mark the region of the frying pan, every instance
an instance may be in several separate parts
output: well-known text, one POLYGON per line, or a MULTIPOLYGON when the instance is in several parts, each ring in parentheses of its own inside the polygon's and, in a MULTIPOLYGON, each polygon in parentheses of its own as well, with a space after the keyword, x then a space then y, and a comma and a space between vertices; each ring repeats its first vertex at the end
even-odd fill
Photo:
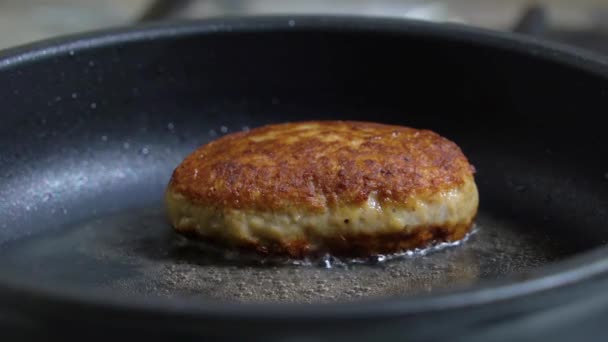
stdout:
POLYGON ((511 339, 520 334, 568 336, 574 326, 592 322, 606 302, 605 287, 608 249, 608 159, 604 158, 608 141, 602 121, 608 97, 608 70, 604 62, 589 53, 535 41, 529 38, 464 27, 393 19, 341 17, 257 17, 146 25, 54 39, 6 51, 0 57, 0 102, 3 108, 0 129, 0 318, 5 335, 22 338, 53 337, 88 339, 129 338, 242 338, 268 340, 404 338, 421 339, 487 339, 493 331, 511 339), (430 251, 419 251, 385 263, 336 265, 331 267, 241 263, 237 260, 221 260, 174 235, 164 218, 162 195, 173 168, 194 148, 220 135, 265 124, 306 119, 343 119, 375 121, 431 129, 457 142, 476 167, 481 204, 475 233, 461 245, 430 251))

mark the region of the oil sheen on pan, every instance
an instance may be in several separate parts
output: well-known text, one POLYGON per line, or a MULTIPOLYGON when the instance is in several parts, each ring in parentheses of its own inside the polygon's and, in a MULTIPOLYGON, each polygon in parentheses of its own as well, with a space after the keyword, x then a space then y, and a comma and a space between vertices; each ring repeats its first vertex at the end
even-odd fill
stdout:
POLYGON ((459 241, 471 230, 478 208, 478 193, 474 178, 475 170, 455 143, 431 131, 399 126, 355 121, 311 121, 270 125, 224 136, 201 147, 188 156, 174 171, 166 192, 166 204, 171 223, 177 232, 228 249, 253 251, 264 256, 286 256, 299 259, 326 255, 362 257, 426 247, 435 243, 459 241))

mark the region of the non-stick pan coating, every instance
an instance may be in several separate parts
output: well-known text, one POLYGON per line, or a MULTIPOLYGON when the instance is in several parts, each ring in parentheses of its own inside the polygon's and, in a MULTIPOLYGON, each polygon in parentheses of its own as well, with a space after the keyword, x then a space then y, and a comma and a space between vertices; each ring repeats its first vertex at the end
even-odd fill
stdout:
POLYGON ((67 291, 189 298, 191 304, 208 299, 284 302, 350 301, 371 296, 410 296, 426 292, 476 287, 488 280, 526 277, 545 266, 604 245, 607 239, 608 159, 604 158, 608 141, 603 126, 596 124, 608 97, 604 66, 582 55, 572 57, 554 49, 452 26, 443 27, 397 21, 302 19, 196 24, 154 27, 137 33, 111 33, 103 38, 74 39, 67 43, 40 45, 41 51, 29 54, 16 50, 0 61, 2 120, 0 127, 0 267, 5 277, 67 291), (477 232, 465 244, 420 257, 394 261, 379 265, 324 268, 312 267, 261 267, 212 262, 173 236, 162 212, 162 194, 172 170, 195 147, 223 134, 269 123, 321 118, 369 120, 431 129, 457 142, 476 168, 481 203, 477 232))

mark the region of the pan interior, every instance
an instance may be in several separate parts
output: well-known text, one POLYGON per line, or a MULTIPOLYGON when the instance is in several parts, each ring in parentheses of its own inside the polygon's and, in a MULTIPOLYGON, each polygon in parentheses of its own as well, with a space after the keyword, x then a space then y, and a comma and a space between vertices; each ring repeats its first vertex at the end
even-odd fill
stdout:
POLYGON ((154 296, 182 297, 247 302, 315 302, 346 301, 372 297, 413 295, 418 293, 471 286, 486 279, 495 279, 541 266, 564 256, 564 245, 525 226, 521 227, 511 222, 483 212, 478 218, 476 231, 464 244, 420 255, 370 265, 356 264, 326 268, 319 265, 308 266, 243 264, 237 261, 225 261, 171 232, 161 207, 154 206, 113 215, 106 215, 61 229, 7 244, 0 254, 3 270, 34 272, 38 282, 65 282, 88 288, 92 291, 109 291, 154 296))
MULTIPOLYGON (((223 260, 174 233, 168 223, 162 203, 163 192, 172 170, 186 154, 199 144, 231 131, 256 126, 255 122, 234 114, 209 126, 201 126, 193 112, 181 111, 181 124, 173 117, 147 117, 127 136, 115 136, 118 128, 98 129, 108 124, 103 116, 95 117, 99 125, 91 125, 93 141, 81 142, 85 148, 48 157, 47 165, 13 178, 12 189, 27 189, 16 192, 11 204, 22 209, 23 214, 16 223, 4 225, 0 253, 0 272, 51 286, 85 288, 91 291, 158 297, 182 297, 244 302, 318 302, 349 301, 375 297, 406 296, 437 291, 446 291, 475 286, 483 282, 529 272, 600 244, 600 230, 581 230, 577 236, 569 236, 573 212, 556 210, 568 203, 570 196, 579 196, 591 205, 600 202, 591 190, 583 191, 565 176, 551 171, 554 166, 539 159, 530 165, 508 153, 476 148, 476 136, 455 136, 478 170, 477 180, 482 200, 474 234, 463 244, 420 255, 374 264, 353 264, 335 267, 258 264, 223 260), (538 211, 539 202, 548 205, 538 211)), ((356 118, 365 119, 366 110, 351 110, 356 118)), ((55 153, 67 150, 65 145, 60 147, 55 153)))
POLYGON ((160 38, 62 53, 1 69, 0 81, 11 86, 0 89, 5 111, 0 132, 0 273, 51 287, 75 287, 113 293, 255 302, 314 302, 347 301, 370 297, 415 295, 423 292, 448 291, 528 272, 603 245, 608 239, 607 158, 596 158, 606 153, 607 139, 601 126, 592 124, 604 102, 605 79, 535 56, 470 43, 447 41, 440 37, 340 31, 330 32, 302 31, 258 32, 160 38), (225 133, 270 123, 314 119, 346 119, 384 122, 434 130, 459 144, 478 171, 476 178, 481 195, 477 232, 464 244, 425 255, 373 265, 352 265, 345 267, 259 266, 217 261, 172 234, 162 207, 162 193, 174 167, 194 148, 225 133), (248 55, 247 64, 238 58, 248 55))

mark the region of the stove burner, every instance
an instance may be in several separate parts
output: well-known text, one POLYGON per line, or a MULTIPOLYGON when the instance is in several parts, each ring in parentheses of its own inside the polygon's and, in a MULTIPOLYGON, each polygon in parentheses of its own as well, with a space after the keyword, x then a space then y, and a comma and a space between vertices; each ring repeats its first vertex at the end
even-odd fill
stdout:
POLYGON ((523 12, 522 16, 512 29, 514 33, 524 34, 551 41, 570 45, 604 54, 608 54, 608 33, 598 29, 576 30, 566 30, 562 29, 558 30, 552 29, 549 14, 545 7, 538 5, 526 8, 523 12))

